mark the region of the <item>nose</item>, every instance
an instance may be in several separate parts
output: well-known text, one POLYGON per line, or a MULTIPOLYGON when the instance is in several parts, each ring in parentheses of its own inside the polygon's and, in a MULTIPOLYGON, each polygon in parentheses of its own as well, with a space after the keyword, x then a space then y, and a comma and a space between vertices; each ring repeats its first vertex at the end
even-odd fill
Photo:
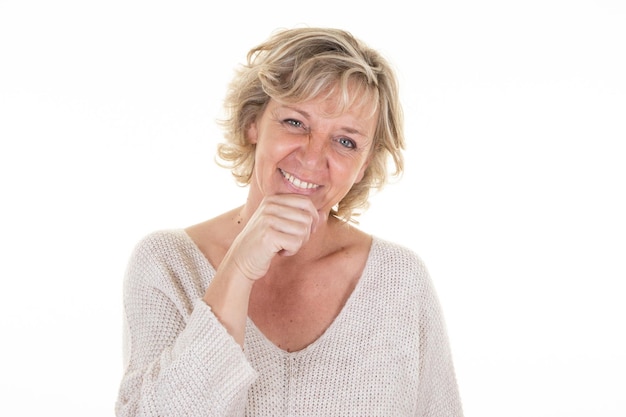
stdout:
POLYGON ((299 162, 305 167, 309 169, 316 169, 325 166, 327 154, 327 142, 324 135, 320 134, 316 134, 311 132, 304 139, 298 153, 299 162))

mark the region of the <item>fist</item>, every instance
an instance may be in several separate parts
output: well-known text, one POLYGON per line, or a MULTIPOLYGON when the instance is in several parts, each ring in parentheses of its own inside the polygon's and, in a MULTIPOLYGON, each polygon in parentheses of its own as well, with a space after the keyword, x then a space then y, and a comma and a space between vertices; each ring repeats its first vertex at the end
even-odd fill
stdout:
POLYGON ((319 215, 311 200, 304 196, 292 194, 281 194, 267 197, 263 200, 240 234, 235 239, 228 252, 226 258, 233 262, 243 275, 252 280, 257 280, 266 274, 274 257, 278 254, 288 256, 296 254, 309 239, 319 221, 319 215))

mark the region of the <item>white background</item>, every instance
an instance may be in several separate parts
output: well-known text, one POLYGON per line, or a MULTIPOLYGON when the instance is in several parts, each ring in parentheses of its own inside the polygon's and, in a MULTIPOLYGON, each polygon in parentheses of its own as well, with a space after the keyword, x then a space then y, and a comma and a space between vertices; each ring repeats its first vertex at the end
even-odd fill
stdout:
POLYGON ((397 67, 405 110, 408 143, 406 176, 377 195, 360 225, 369 232, 408 245, 420 254, 429 268, 445 311, 466 417, 626 416, 625 258, 626 22, 626 3, 618 0, 574 1, 383 1, 247 2, 236 1, 0 1, 0 246, 1 266, 0 317, 0 416, 111 416, 121 375, 121 283, 126 262, 134 244, 149 231, 194 224, 242 203, 245 194, 212 159, 221 134, 216 125, 226 84, 248 50, 278 28, 301 25, 339 26, 379 49, 397 67))

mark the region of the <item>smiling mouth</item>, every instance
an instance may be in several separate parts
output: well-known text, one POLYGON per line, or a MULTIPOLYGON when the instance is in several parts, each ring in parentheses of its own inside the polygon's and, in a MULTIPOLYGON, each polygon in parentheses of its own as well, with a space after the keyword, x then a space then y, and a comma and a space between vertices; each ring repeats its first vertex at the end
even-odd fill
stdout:
POLYGON ((318 188, 321 186, 316 184, 303 181, 302 181, 289 173, 281 169, 279 169, 280 172, 286 180, 290 182, 291 184, 297 188, 304 189, 313 189, 318 188))

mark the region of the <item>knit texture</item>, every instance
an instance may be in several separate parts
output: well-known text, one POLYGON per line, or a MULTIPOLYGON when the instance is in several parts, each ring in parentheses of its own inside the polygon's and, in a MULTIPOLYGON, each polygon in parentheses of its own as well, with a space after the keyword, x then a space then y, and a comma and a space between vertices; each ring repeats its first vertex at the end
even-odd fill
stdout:
POLYGON ((442 313, 428 274, 419 257, 407 248, 375 237, 362 276, 341 312, 321 337, 301 351, 291 353, 281 350, 270 341, 248 319, 243 351, 201 299, 216 271, 183 230, 168 230, 150 234, 138 244, 130 260, 124 285, 125 333, 125 369, 116 406, 116 416, 260 416, 420 416, 424 417, 463 416, 442 313))

